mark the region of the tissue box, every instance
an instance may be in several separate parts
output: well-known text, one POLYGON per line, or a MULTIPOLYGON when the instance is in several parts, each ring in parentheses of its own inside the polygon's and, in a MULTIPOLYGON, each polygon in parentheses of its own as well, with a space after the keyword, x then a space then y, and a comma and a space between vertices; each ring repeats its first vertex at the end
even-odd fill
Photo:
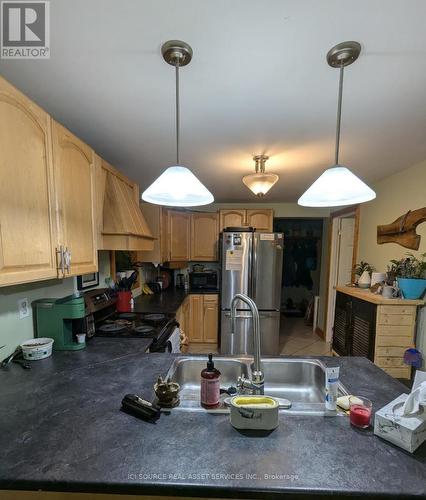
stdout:
POLYGON ((375 413, 374 428, 374 434, 400 447, 409 452, 413 453, 426 439, 426 412, 410 416, 403 417, 402 412, 403 404, 409 395, 403 394, 385 406, 375 413))

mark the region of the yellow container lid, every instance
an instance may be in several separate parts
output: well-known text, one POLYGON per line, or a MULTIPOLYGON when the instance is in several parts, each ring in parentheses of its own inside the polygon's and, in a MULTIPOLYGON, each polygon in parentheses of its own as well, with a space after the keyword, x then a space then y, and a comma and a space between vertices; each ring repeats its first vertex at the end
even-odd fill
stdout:
POLYGON ((236 407, 241 408, 254 408, 258 409, 263 408, 274 408, 278 406, 278 401, 271 397, 260 395, 255 395, 251 396, 234 396, 231 400, 231 404, 236 407))

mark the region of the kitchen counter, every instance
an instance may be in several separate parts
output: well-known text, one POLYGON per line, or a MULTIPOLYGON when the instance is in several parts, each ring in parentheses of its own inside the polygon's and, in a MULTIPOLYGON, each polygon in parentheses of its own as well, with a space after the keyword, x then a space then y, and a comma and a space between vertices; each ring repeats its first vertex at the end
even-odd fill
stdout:
POLYGON ((134 299, 134 312, 139 313, 154 313, 175 314, 187 296, 191 294, 218 294, 220 291, 202 290, 197 290, 189 291, 182 289, 171 288, 165 290, 160 293, 152 295, 140 295, 134 299))
MULTIPOLYGON (((286 495, 359 495, 369 499, 385 495, 401 498, 405 495, 424 496, 426 485, 426 444, 412 455, 374 436, 372 430, 362 431, 351 428, 347 417, 281 416, 279 427, 265 437, 247 435, 232 428, 227 415, 181 412, 163 414, 156 424, 149 424, 119 410, 123 394, 134 392, 150 398, 153 384, 158 375, 166 373, 175 355, 166 354, 142 354, 141 341, 118 342, 114 339, 95 339, 87 350, 73 353, 55 352, 52 358, 35 362, 32 370, 24 370, 16 364, 1 372, 0 397, 0 489, 9 489, 102 492, 107 493, 234 498, 281 498, 286 495)), ((406 390, 404 386, 384 373, 365 358, 320 358, 328 365, 341 365, 341 380, 351 392, 367 395, 373 401, 375 411, 406 390)))
POLYGON ((335 288, 337 292, 341 292, 366 301, 379 305, 413 305, 417 306, 425 304, 425 301, 420 299, 419 300, 415 300, 399 298, 383 298, 382 295, 373 293, 368 289, 362 289, 357 287, 345 286, 336 286, 335 288))

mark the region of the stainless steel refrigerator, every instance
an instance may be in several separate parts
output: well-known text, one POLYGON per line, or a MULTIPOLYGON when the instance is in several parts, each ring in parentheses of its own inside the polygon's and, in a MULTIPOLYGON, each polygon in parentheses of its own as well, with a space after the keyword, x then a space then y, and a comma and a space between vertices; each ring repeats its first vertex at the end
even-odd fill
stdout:
POLYGON ((222 268, 221 291, 221 354, 253 354, 253 333, 251 313, 244 302, 237 303, 236 330, 234 334, 231 333, 231 324, 230 313, 232 299, 236 293, 246 294, 254 300, 259 310, 261 338, 261 354, 279 355, 280 302, 281 296, 283 245, 283 233, 241 232, 222 232, 221 237, 221 260, 222 268))

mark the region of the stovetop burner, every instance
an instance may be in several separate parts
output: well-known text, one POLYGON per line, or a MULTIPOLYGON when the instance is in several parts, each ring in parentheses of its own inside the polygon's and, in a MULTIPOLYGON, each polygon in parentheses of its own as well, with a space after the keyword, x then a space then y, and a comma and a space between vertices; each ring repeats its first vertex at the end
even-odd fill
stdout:
POLYGON ((164 314, 146 314, 143 316, 143 320, 150 322, 156 323, 164 321, 166 317, 164 314))
POLYGON ((134 332, 147 335, 152 333, 156 330, 155 329, 153 326, 147 325, 139 325, 141 326, 136 326, 133 330, 134 332))
POLYGON ((136 320, 138 316, 136 315, 138 314, 134 313, 128 312, 130 313, 119 313, 118 317, 119 319, 132 320, 136 320))
POLYGON ((98 331, 104 333, 118 333, 126 330, 126 326, 125 324, 115 323, 107 323, 103 324, 98 327, 98 331))

